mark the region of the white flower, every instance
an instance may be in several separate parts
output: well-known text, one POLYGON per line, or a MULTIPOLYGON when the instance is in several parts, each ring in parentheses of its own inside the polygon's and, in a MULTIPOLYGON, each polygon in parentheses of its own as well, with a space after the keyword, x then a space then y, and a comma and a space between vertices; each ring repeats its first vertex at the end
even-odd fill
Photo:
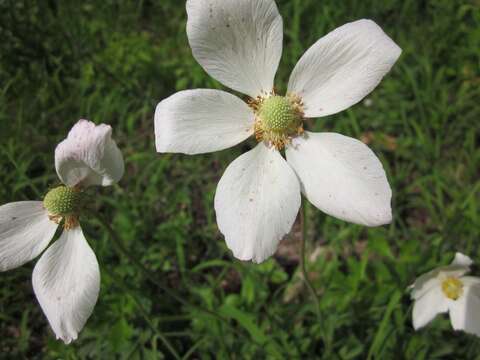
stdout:
POLYGON ((96 185, 106 186, 118 181, 123 176, 124 166, 122 154, 111 137, 112 128, 107 125, 97 125, 85 120, 80 120, 69 133, 67 138, 58 145, 55 152, 55 162, 58 175, 64 184, 49 191, 43 201, 27 201, 11 203, 0 206, 0 271, 6 271, 20 266, 38 256, 50 243, 59 225, 63 221, 64 231, 58 240, 46 250, 35 266, 32 277, 33 288, 36 296, 55 334, 67 344, 76 339, 91 313, 98 297, 100 282, 100 273, 96 256, 86 241, 78 222, 84 199, 82 189, 87 186, 96 185))
POLYGON ((469 272, 472 261, 469 257, 457 252, 451 265, 438 268, 427 273, 419 277, 411 287, 412 289, 411 296, 414 301, 413 314, 413 325, 416 330, 424 326, 434 319, 437 314, 449 312, 452 327, 456 330, 462 330, 466 332, 480 336, 480 277, 463 276, 469 272))
POLYGON ((218 225, 235 257, 260 263, 274 253, 280 240, 290 231, 301 204, 300 191, 319 209, 340 219, 369 226, 383 225, 391 221, 391 190, 381 163, 371 150, 360 141, 334 133, 309 133, 303 131, 303 119, 330 115, 344 110, 360 101, 375 88, 400 55, 401 49, 371 20, 359 20, 340 27, 319 40, 302 56, 291 75, 286 96, 279 96, 273 91, 274 77, 281 57, 283 36, 282 19, 273 0, 187 0, 188 15, 187 34, 194 56, 207 73, 228 87, 247 95, 252 99, 247 103, 225 91, 202 89, 182 91, 158 103, 155 114, 156 151, 198 154, 230 148, 254 134, 259 143, 255 148, 236 159, 226 170, 218 185, 215 197, 215 207, 218 225), (286 161, 279 153, 284 147, 286 154, 286 161))

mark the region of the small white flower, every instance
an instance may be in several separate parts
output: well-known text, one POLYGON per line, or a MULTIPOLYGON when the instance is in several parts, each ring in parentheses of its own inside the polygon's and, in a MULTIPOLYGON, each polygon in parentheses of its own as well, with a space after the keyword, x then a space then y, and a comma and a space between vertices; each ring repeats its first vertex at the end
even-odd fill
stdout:
POLYGON ((294 69, 289 81, 287 96, 279 96, 274 91, 274 77, 281 57, 283 36, 282 20, 274 0, 187 0, 187 34, 194 56, 207 73, 228 87, 248 95, 251 99, 248 103, 224 91, 203 89, 182 91, 158 103, 155 114, 156 151, 198 154, 230 148, 254 134, 259 143, 255 148, 236 159, 226 170, 218 185, 215 197, 215 207, 218 225, 235 257, 244 260, 263 261, 274 253, 280 240, 290 231, 300 207, 302 192, 312 204, 328 214, 344 220, 369 226, 383 225, 391 221, 391 190, 381 163, 371 150, 360 141, 334 133, 307 133, 303 131, 303 118, 319 117, 337 113, 359 102, 374 89, 399 57, 401 50, 372 20, 360 20, 341 26, 316 42, 302 57, 294 69), (286 160, 278 152, 285 148, 286 160))
POLYGON ((413 314, 413 325, 416 330, 424 326, 434 319, 437 314, 449 312, 452 327, 456 330, 462 330, 466 332, 480 336, 480 277, 463 276, 469 272, 472 261, 469 257, 457 252, 451 265, 438 268, 427 273, 419 277, 411 287, 412 288, 411 297, 414 301, 413 314))
POLYGON ((55 152, 55 162, 58 175, 65 185, 59 186, 48 192, 43 201, 27 201, 11 203, 0 206, 0 272, 18 267, 35 258, 49 245, 61 221, 65 229, 59 239, 45 251, 35 266, 32 277, 33 289, 42 309, 58 339, 62 339, 67 344, 75 340, 92 312, 98 297, 100 282, 100 273, 96 256, 88 244, 79 225, 79 217, 83 204, 83 190, 85 186, 98 185, 107 186, 119 181, 124 171, 124 164, 122 154, 111 137, 112 127, 103 124, 98 126, 86 120, 80 120, 70 131, 67 138, 58 145, 55 152))

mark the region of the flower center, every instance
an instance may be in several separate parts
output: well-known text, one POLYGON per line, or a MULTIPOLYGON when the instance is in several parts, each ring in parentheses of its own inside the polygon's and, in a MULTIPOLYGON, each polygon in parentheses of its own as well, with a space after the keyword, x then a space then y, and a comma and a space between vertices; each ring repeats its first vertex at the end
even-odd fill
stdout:
POLYGON ((454 277, 449 277, 442 281, 441 287, 443 292, 449 299, 456 300, 463 294, 463 284, 458 278, 454 277))
POLYGON ((261 118, 266 129, 277 132, 283 132, 296 123, 297 118, 297 114, 291 103, 284 97, 278 96, 272 96, 265 100, 259 110, 259 117, 261 118))
POLYGON ((82 193, 79 189, 71 188, 62 185, 53 189, 48 192, 43 201, 43 205, 49 214, 50 220, 59 223, 64 217, 65 221, 64 229, 70 229, 78 226, 78 217, 82 202, 82 193))
POLYGON ((290 143, 292 138, 299 135, 303 132, 302 122, 303 118, 303 105, 300 98, 290 95, 284 97, 273 94, 264 98, 258 98, 252 101, 250 105, 254 110, 256 116, 255 125, 255 134, 258 141, 266 141, 270 146, 274 146, 279 150, 283 149, 286 144, 290 143))

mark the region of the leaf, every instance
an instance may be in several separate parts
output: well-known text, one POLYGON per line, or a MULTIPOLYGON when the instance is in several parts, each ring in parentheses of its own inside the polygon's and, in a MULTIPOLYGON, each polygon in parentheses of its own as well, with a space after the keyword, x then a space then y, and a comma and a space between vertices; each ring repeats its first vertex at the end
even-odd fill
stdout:
POLYGON ((255 323, 255 316, 251 314, 245 312, 231 305, 225 304, 220 307, 219 311, 220 315, 230 318, 234 319, 243 327, 248 331, 252 338, 256 340, 258 343, 263 344, 268 340, 265 334, 255 323))
POLYGON ((402 296, 402 292, 396 290, 390 300, 385 310, 384 315, 370 348, 367 359, 371 359, 373 355, 376 355, 372 358, 381 359, 381 351, 386 341, 391 334, 395 330, 391 328, 390 319, 391 315, 393 311, 400 301, 402 296))
POLYGON ((245 302, 249 305, 253 304, 253 303, 255 299, 255 282, 252 277, 253 276, 247 275, 242 279, 242 284, 241 295, 245 302))

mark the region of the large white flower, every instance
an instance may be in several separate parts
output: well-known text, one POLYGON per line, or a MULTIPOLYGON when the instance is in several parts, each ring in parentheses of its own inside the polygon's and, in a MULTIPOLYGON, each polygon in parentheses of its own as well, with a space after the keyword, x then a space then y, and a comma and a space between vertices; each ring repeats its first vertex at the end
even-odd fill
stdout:
POLYGON ((122 154, 111 137, 112 129, 107 125, 97 125, 86 120, 80 120, 70 131, 67 138, 58 145, 55 152, 55 165, 59 177, 65 185, 59 186, 49 191, 43 201, 27 201, 11 203, 0 206, 0 271, 6 271, 20 266, 38 256, 50 243, 59 225, 63 224, 64 230, 58 240, 44 252, 34 269, 32 279, 34 292, 56 336, 67 344, 76 339, 78 334, 91 314, 98 297, 100 282, 100 273, 96 256, 88 244, 79 225, 79 218, 83 203, 83 190, 86 186, 97 185, 107 186, 119 181, 124 171, 124 164, 122 154))
POLYGON ((470 271, 470 267, 473 262, 469 257, 457 252, 451 265, 438 268, 420 276, 411 287, 412 291, 411 296, 414 301, 413 314, 412 312, 414 329, 418 329, 424 326, 434 319, 437 314, 449 312, 452 327, 456 330, 462 330, 466 332, 480 336, 480 277, 463 276, 470 271))
POLYGON ((361 20, 343 25, 319 40, 302 56, 291 75, 286 96, 280 96, 274 93, 274 77, 281 57, 283 36, 282 20, 274 0, 187 0, 187 34, 194 56, 207 73, 225 85, 250 97, 247 103, 235 96, 223 91, 202 89, 179 92, 159 103, 155 113, 156 151, 198 154, 230 148, 254 134, 259 143, 255 148, 235 160, 226 170, 218 185, 215 197, 215 207, 218 225, 235 257, 244 260, 263 261, 274 253, 280 240, 291 230, 301 203, 301 192, 319 209, 340 219, 369 226, 377 226, 391 222, 391 190, 381 163, 371 150, 360 141, 334 133, 311 133, 302 131, 304 118, 325 116, 339 112, 357 103, 374 89, 399 57, 401 50, 372 20, 361 20), (286 161, 278 151, 285 148, 286 161))

